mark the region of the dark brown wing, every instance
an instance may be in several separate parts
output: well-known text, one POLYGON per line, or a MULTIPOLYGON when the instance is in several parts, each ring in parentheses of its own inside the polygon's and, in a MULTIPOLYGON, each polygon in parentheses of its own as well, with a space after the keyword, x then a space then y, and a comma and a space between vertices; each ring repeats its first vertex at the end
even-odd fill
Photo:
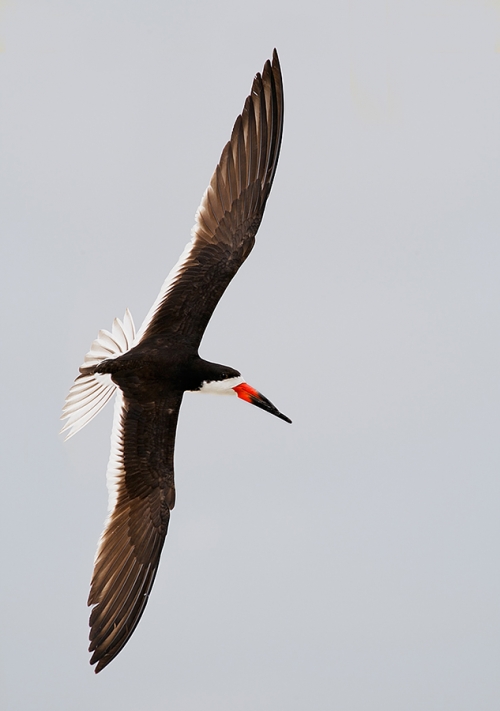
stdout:
POLYGON ((159 296, 139 332, 137 343, 159 335, 174 334, 190 345, 197 348, 216 305, 233 277, 252 249, 270 191, 277 166, 283 129, 283 92, 281 72, 277 54, 274 50, 272 64, 267 60, 261 75, 257 74, 241 115, 236 120, 230 141, 225 147, 197 213, 191 241, 166 281, 159 296))
POLYGON ((105 667, 119 653, 135 629, 144 610, 156 573, 169 522, 170 512, 175 502, 173 459, 176 426, 182 397, 176 395, 161 402, 141 404, 127 401, 119 390, 115 412, 110 460, 107 473, 110 498, 110 513, 97 551, 88 604, 94 606, 90 616, 90 637, 91 664, 97 663, 96 673, 105 667))

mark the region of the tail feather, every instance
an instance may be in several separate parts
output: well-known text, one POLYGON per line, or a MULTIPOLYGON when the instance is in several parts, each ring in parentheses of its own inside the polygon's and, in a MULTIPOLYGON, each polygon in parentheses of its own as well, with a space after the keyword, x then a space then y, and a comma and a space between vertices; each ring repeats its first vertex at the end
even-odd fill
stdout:
POLYGON ((113 323, 111 332, 104 330, 99 331, 97 339, 93 342, 89 351, 86 355, 78 376, 70 390, 63 409, 61 419, 66 421, 60 433, 67 432, 65 440, 71 437, 95 417, 111 398, 117 387, 112 381, 110 376, 93 372, 94 368, 104 360, 115 358, 129 350, 132 346, 135 338, 135 328, 131 314, 127 308, 123 321, 116 318, 113 323))

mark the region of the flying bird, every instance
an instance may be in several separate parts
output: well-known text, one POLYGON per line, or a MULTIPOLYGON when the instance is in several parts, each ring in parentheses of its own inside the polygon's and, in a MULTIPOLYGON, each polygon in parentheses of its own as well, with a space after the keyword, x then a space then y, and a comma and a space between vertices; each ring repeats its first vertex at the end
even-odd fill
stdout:
POLYGON ((173 460, 176 428, 184 391, 234 395, 290 423, 290 419, 280 412, 266 397, 246 383, 238 370, 201 359, 197 352, 209 320, 224 291, 252 250, 276 171, 283 130, 283 88, 279 60, 275 49, 272 60, 265 63, 262 74, 258 73, 209 184, 197 212, 189 243, 168 277, 137 335, 128 308, 123 319, 115 319, 111 331, 100 330, 65 401, 62 418, 67 420, 63 428, 69 438, 90 421, 116 393, 116 397, 107 478, 109 497, 108 515, 96 554, 88 604, 93 607, 90 617, 90 650, 96 674, 110 663, 126 644, 142 616, 155 578, 175 499, 173 460))

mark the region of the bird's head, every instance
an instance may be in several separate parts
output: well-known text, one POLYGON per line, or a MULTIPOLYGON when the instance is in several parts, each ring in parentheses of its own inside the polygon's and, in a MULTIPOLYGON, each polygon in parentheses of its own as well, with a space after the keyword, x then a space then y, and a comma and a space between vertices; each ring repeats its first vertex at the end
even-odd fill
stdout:
POLYGON ((198 392, 217 394, 236 395, 241 399, 266 411, 291 424, 290 419, 279 411, 267 398, 254 388, 244 381, 244 379, 239 372, 231 368, 223 366, 219 366, 220 370, 214 375, 214 379, 204 380, 198 392))

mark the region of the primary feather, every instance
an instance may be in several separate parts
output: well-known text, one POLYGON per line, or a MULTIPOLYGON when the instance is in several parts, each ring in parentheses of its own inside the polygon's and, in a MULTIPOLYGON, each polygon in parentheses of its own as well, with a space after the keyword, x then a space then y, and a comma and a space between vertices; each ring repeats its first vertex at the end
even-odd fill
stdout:
POLYGON ((109 496, 108 516, 97 550, 88 603, 93 607, 90 618, 90 649, 97 672, 104 668, 122 649, 138 624, 154 581, 175 498, 173 458, 176 428, 183 392, 212 381, 212 371, 229 386, 243 381, 238 371, 200 360, 197 350, 209 320, 224 291, 253 247, 275 174, 283 132, 283 88, 278 56, 274 50, 272 62, 266 61, 262 74, 257 74, 240 116, 236 119, 230 140, 226 145, 196 214, 191 240, 165 282, 136 337, 128 309, 123 321, 115 320, 112 331, 100 331, 68 396, 63 413, 69 438, 90 421, 117 390, 107 477, 109 496), (199 377, 196 387, 190 385, 197 373, 199 377))

